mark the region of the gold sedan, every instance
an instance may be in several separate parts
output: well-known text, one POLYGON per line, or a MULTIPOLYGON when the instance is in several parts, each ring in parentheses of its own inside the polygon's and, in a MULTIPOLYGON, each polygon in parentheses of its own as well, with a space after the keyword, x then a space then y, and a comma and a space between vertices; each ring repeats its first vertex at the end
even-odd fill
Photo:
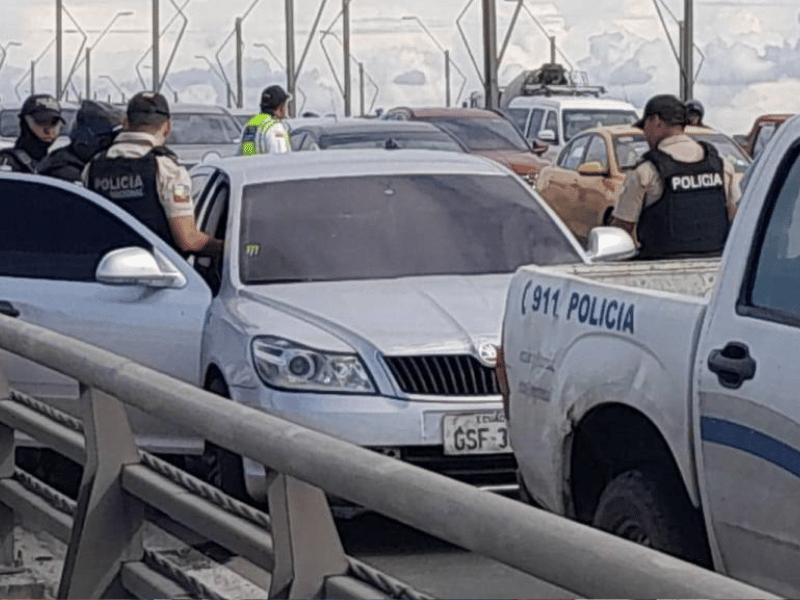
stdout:
MULTIPOLYGON (((610 216, 621 189, 626 173, 633 169, 649 148, 642 131, 630 125, 604 127, 588 130, 573 138, 562 150, 554 164, 542 169, 535 182, 535 188, 585 246, 591 229, 605 223, 610 216)), ((708 142, 714 145, 721 156, 733 165, 737 175, 737 184, 752 161, 731 138, 710 128, 687 126, 685 132, 694 139, 708 142)))

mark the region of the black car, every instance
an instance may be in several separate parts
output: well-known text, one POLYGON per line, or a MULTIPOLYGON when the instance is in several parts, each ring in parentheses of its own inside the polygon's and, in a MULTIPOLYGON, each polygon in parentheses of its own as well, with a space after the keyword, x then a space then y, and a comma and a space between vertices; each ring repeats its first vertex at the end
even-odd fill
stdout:
POLYGON ((386 121, 352 118, 335 121, 318 121, 313 124, 295 126, 290 133, 293 150, 388 148, 388 149, 401 148, 426 149, 466 152, 461 143, 445 132, 429 123, 386 121))

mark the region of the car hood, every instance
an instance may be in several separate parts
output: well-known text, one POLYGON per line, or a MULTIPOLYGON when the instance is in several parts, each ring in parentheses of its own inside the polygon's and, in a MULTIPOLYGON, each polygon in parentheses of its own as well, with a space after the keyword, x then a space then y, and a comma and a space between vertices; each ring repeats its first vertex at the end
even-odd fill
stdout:
POLYGON ((540 169, 549 164, 547 161, 542 160, 531 152, 522 152, 514 150, 493 150, 489 151, 482 151, 474 153, 492 159, 508 167, 521 176, 538 173, 540 169))
POLYGON ((507 290, 511 274, 492 275, 410 277, 397 279, 264 285, 247 286, 242 294, 250 299, 287 313, 295 318, 325 330, 356 348, 368 345, 387 355, 438 354, 455 354, 469 352, 485 342, 498 343, 507 290))
POLYGON ((168 147, 177 154, 180 164, 188 168, 201 162, 202 158, 209 152, 216 152, 223 158, 237 155, 239 143, 232 143, 228 144, 188 144, 172 145, 168 147))

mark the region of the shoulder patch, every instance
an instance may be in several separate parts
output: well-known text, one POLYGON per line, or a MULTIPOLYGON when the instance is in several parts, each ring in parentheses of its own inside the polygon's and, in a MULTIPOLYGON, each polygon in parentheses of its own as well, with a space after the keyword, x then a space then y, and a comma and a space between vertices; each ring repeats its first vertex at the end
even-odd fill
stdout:
POLYGON ((190 198, 190 192, 188 186, 181 184, 175 184, 173 187, 173 201, 177 203, 182 203, 189 202, 190 198))

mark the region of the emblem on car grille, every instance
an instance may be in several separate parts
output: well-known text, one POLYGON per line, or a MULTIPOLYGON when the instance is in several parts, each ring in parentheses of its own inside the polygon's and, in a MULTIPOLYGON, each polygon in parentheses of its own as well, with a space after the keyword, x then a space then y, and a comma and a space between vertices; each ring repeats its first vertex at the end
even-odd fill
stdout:
POLYGON ((478 348, 478 358, 485 366, 494 367, 497 359, 497 350, 495 345, 491 343, 482 343, 478 348))

